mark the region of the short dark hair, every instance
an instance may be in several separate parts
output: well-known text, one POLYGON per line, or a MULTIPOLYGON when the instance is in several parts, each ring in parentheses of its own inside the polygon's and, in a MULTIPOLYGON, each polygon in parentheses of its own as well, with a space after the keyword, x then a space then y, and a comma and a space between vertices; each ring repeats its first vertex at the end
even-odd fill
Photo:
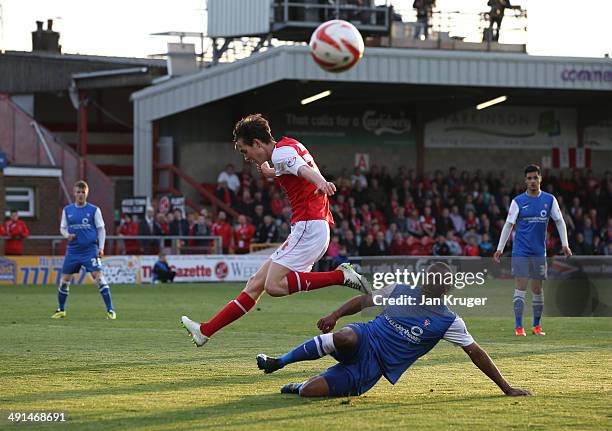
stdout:
POLYGON ((76 188, 87 190, 89 189, 88 185, 85 181, 81 180, 78 180, 74 185, 75 189, 76 188))
POLYGON ((527 166, 526 166, 524 170, 524 175, 526 176, 528 173, 535 172, 539 175, 541 175, 541 171, 539 166, 535 164, 531 164, 527 166))
POLYGON ((255 138, 265 143, 269 143, 273 140, 269 123, 267 119, 262 116, 262 114, 252 114, 243 118, 236 123, 233 131, 234 141, 242 139, 245 145, 252 146, 255 138))
POLYGON ((11 214, 17 213, 17 215, 19 211, 16 209, 11 209, 10 211, 10 215, 11 214))
POLYGON ((451 267, 445 262, 438 261, 429 265, 425 271, 426 281, 422 287, 422 291, 425 296, 434 297, 440 297, 450 290, 452 288, 452 284, 446 283, 447 274, 453 274, 451 267))

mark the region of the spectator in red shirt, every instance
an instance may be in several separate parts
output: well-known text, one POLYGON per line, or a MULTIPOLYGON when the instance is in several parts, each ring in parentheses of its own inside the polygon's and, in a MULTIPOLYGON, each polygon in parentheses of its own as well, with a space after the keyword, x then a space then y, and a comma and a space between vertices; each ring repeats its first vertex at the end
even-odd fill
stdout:
POLYGON ((431 213, 432 213, 431 207, 424 207, 424 214, 420 218, 420 222, 423 232, 428 236, 433 238, 435 234, 436 230, 436 221, 433 217, 431 213))
MULTIPOLYGON (((135 214, 132 219, 132 217, 126 214, 122 219, 122 222, 118 230, 120 236, 125 236, 127 237, 134 236, 134 237, 138 235, 138 226, 137 217, 135 214)), ((124 240, 125 248, 125 253, 129 255, 134 254, 139 254, 140 248, 139 241, 135 240, 124 240)))
POLYGON ((6 230, 4 226, 4 224, 0 224, 0 240, 4 238, 1 238, 6 236, 6 230))
POLYGON ((468 243, 464 248, 464 255, 469 256, 479 256, 479 247, 476 241, 476 237, 470 237, 468 241, 468 243))
POLYGON ((361 229, 362 225, 362 221, 357 212, 356 208, 352 207, 350 210, 350 221, 351 227, 355 232, 359 232, 361 229))
POLYGON ((394 235, 389 247, 388 252, 391 255, 399 256, 404 255, 409 255, 409 250, 400 232, 396 232, 394 235))
POLYGON ((465 223, 465 230, 468 230, 472 228, 476 230, 478 230, 480 226, 480 223, 478 218, 476 218, 474 211, 470 210, 467 212, 467 216, 464 223, 465 223))
POLYGON ((362 220, 364 224, 370 222, 372 222, 373 216, 370 210, 370 208, 368 204, 362 204, 361 207, 360 215, 362 220))
POLYGON ((408 194, 405 201, 404 206, 406 213, 411 213, 416 207, 416 205, 413 198, 411 194, 408 194))
POLYGON ((220 236, 222 239, 222 248, 224 254, 228 254, 232 245, 232 229, 231 225, 227 221, 227 217, 225 211, 219 211, 216 221, 212 224, 211 229, 211 236, 220 236))
POLYGON ((12 210, 10 214, 10 218, 5 222, 4 226, 7 236, 11 238, 5 241, 5 255, 23 255, 23 239, 29 237, 29 230, 25 222, 19 219, 18 210, 12 210))
POLYGON ((239 215, 238 219, 238 223, 234 229, 234 238, 235 250, 236 254, 246 254, 250 252, 250 246, 254 236, 255 232, 255 228, 252 224, 248 223, 245 215, 239 215))

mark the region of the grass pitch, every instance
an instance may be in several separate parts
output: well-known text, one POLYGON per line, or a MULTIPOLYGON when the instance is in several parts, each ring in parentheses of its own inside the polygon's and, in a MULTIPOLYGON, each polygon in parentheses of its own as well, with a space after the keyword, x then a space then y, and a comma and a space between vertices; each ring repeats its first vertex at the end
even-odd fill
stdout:
MULTIPOLYGON (((304 380, 335 363, 332 358, 294 364, 271 375, 265 375, 255 367, 256 353, 280 354, 316 334, 315 322, 353 294, 351 290, 335 287, 285 298, 264 297, 250 314, 218 334, 204 347, 196 350, 178 323, 181 313, 196 319, 206 319, 238 294, 242 285, 212 284, 204 285, 112 286, 112 293, 119 320, 106 321, 102 299, 94 287, 73 286, 68 302, 68 319, 57 321, 49 318, 56 306, 56 286, 0 287, 0 429, 15 429, 6 419, 9 412, 67 412, 68 422, 61 424, 28 424, 26 429, 119 429, 164 430, 187 429, 314 430, 385 429, 612 429, 612 318, 545 318, 543 322, 547 338, 514 338, 512 316, 466 317, 468 328, 477 341, 486 349, 512 384, 532 390, 535 397, 507 398, 470 361, 463 351, 443 341, 410 369, 394 387, 382 379, 375 388, 362 397, 312 400, 278 394, 281 384, 304 380)), ((344 318, 339 324, 365 318, 344 318)))

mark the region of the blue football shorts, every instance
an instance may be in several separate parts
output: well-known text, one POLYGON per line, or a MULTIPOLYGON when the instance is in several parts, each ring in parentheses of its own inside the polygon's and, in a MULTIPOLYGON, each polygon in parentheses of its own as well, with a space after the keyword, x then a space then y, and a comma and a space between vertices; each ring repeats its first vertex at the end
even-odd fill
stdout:
POLYGON ((512 256, 512 276, 519 278, 527 278, 535 280, 543 280, 547 279, 547 267, 546 256, 512 256))
POLYGON ((348 326, 358 335, 358 342, 354 351, 348 354, 343 355, 338 352, 331 354, 339 363, 331 367, 321 374, 328 384, 330 396, 337 396, 360 395, 366 392, 374 386, 384 374, 375 356, 374 351, 368 339, 364 329, 365 323, 353 323, 348 326))
POLYGON ((102 264, 101 259, 97 257, 97 249, 94 249, 85 253, 72 253, 68 251, 64 259, 62 270, 62 274, 78 274, 83 266, 88 273, 102 270, 102 264))

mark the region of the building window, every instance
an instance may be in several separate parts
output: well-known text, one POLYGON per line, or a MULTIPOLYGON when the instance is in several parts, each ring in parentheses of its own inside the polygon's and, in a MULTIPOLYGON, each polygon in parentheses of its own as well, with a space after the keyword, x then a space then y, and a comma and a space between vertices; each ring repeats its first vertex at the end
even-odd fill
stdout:
POLYGON ((9 216, 11 211, 17 209, 20 217, 34 217, 35 213, 35 198, 34 189, 30 187, 6 187, 5 202, 5 216, 9 216))

